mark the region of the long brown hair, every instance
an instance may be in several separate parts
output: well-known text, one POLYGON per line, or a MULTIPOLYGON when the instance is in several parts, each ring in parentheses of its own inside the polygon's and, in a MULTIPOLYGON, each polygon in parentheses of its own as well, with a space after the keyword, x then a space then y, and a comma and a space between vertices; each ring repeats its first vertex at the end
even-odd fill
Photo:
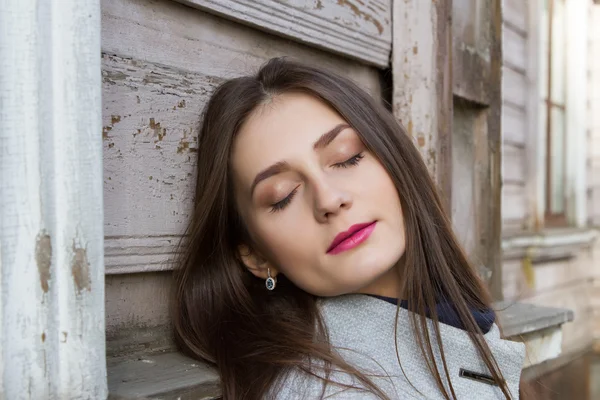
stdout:
POLYGON ((406 246, 402 271, 403 297, 408 300, 415 336, 430 371, 445 399, 456 398, 447 367, 435 304, 442 297, 454 305, 462 323, 483 360, 506 397, 511 396, 499 368, 470 311, 490 307, 490 298, 468 261, 454 234, 433 182, 419 153, 409 137, 390 112, 350 80, 322 69, 277 57, 264 65, 256 75, 228 80, 217 89, 207 105, 199 137, 198 152, 197 187, 192 219, 180 247, 175 278, 175 296, 173 318, 176 341, 182 350, 191 356, 214 364, 219 371, 223 398, 228 399, 263 399, 289 370, 298 368, 311 375, 323 377, 315 365, 325 366, 325 380, 334 367, 344 370, 355 377, 364 387, 382 397, 386 397, 369 378, 337 356, 328 343, 326 330, 318 310, 316 297, 300 289, 280 274, 276 290, 267 292, 263 281, 253 276, 242 263, 237 251, 239 243, 247 243, 248 234, 235 206, 229 168, 230 151, 237 132, 252 112, 271 98, 285 92, 303 92, 319 99, 337 111, 359 135, 367 148, 377 157, 390 175, 400 196, 406 231, 406 246), (434 346, 438 346, 442 355, 442 365, 438 366, 434 356, 434 346), (433 332, 427 328, 427 309, 435 322, 433 332))

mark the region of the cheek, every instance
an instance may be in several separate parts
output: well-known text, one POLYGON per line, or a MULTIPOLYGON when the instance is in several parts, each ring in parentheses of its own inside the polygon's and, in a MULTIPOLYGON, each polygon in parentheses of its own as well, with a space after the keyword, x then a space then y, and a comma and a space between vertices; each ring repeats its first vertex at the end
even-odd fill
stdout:
POLYGON ((312 219, 306 217, 306 214, 302 219, 300 213, 287 212, 292 210, 285 210, 286 215, 275 216, 271 215, 265 216, 266 221, 255 221, 252 227, 253 237, 260 245, 265 257, 286 275, 293 275, 299 265, 310 265, 314 263, 314 257, 315 249, 319 248, 317 237, 312 225, 312 219))
POLYGON ((372 167, 369 173, 369 179, 365 179, 364 186, 373 210, 381 210, 385 215, 384 217, 388 220, 396 233, 401 234, 404 238, 404 220, 400 200, 396 186, 387 172, 382 165, 377 162, 372 167))

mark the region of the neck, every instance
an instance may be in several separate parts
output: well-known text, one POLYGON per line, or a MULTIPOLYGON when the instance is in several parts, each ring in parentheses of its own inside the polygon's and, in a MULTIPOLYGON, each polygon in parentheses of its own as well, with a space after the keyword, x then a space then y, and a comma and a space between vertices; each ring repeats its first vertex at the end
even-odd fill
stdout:
POLYGON ((378 276, 373 282, 355 292, 357 293, 364 294, 368 294, 399 299, 401 296, 402 285, 400 273, 399 265, 395 265, 382 275, 378 276))

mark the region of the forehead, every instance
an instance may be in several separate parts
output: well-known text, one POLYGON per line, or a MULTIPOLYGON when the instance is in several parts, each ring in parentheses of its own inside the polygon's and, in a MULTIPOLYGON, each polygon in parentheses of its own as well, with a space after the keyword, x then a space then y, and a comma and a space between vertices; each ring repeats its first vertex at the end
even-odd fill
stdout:
POLYGON ((309 152, 314 152, 313 145, 322 135, 336 125, 345 121, 331 108, 321 101, 312 96, 301 93, 288 93, 277 96, 270 102, 262 106, 253 113, 239 131, 233 145, 231 160, 234 174, 246 181, 253 178, 256 173, 278 161, 287 161, 296 157, 301 157, 309 152))

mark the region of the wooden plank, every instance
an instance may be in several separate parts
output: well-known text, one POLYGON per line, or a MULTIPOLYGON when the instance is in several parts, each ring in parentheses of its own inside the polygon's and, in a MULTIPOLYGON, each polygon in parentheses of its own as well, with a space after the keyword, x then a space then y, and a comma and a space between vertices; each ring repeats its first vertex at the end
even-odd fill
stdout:
POLYGON ((300 0, 290 0, 283 2, 268 0, 177 0, 183 3, 244 24, 308 44, 339 54, 351 57, 368 64, 383 67, 388 67, 392 41, 392 32, 391 21, 392 5, 390 0, 368 0, 355 2, 331 0, 312 1, 300 0))
POLYGON ((215 369, 175 352, 162 354, 150 355, 121 360, 117 362, 109 362, 108 369, 108 386, 110 394, 115 400, 148 398, 168 400, 185 399, 214 399, 220 394, 218 373, 215 369))
POLYGON ((590 190, 588 189, 587 203, 588 205, 588 224, 596 227, 600 227, 600 188, 595 187, 590 190))
POLYGON ((487 55, 480 54, 465 46, 457 39, 455 38, 453 49, 453 91, 455 95, 461 98, 480 105, 489 105, 493 89, 484 83, 489 81, 491 72, 491 65, 487 55))
POLYGON ((513 219, 503 218, 502 223, 502 236, 504 237, 510 235, 518 234, 522 232, 527 229, 525 224, 522 219, 513 219))
POLYGON ((503 220, 512 221, 516 220, 524 222, 527 217, 526 195, 525 188, 523 185, 508 183, 503 185, 502 198, 502 214, 503 220))
POLYGON ((527 37, 524 37, 521 32, 518 31, 510 25, 505 25, 503 31, 503 50, 504 64, 524 74, 527 68, 527 37))
MULTIPOLYGON (((539 97, 539 56, 528 56, 527 61, 527 67, 525 75, 525 81, 520 84, 526 84, 524 89, 527 95, 525 99, 526 109, 526 140, 527 158, 526 197, 529 210, 528 217, 524 227, 528 230, 538 230, 543 229, 544 218, 545 190, 544 184, 545 178, 545 159, 541 153, 545 151, 541 140, 543 136, 539 125, 541 104, 539 97)), ((522 4, 525 8, 522 13, 526 16, 527 30, 527 55, 538 55, 541 38, 539 3, 535 1, 527 1, 522 4)))
MULTIPOLYGON (((452 75, 453 79, 452 92, 456 99, 455 110, 458 104, 471 110, 460 117, 469 119, 472 141, 472 149, 475 169, 472 175, 473 201, 475 209, 475 226, 476 250, 469 256, 491 271, 490 289, 496 299, 502 298, 501 281, 500 242, 501 228, 501 109, 502 23, 501 0, 480 1, 476 0, 453 0, 452 5, 452 75)), ((457 221, 457 224, 469 224, 469 221, 457 221)), ((455 123, 458 123, 458 116, 455 111, 455 123)))
POLYGON ((513 27, 519 30, 521 34, 526 34, 527 30, 528 6, 528 1, 524 0, 504 0, 503 5, 504 19, 505 23, 509 24, 513 27))
POLYGON ((121 357, 144 351, 156 351, 173 350, 175 347, 172 341, 169 304, 170 300, 171 278, 171 272, 157 272, 153 273, 137 273, 122 275, 106 275, 106 298, 105 303, 106 323, 105 328, 107 344, 105 349, 108 357, 121 357))
POLYGON ((567 309, 547 307, 535 305, 528 303, 516 303, 512 301, 504 301, 493 304, 493 309, 497 311, 502 330, 503 336, 508 338, 544 330, 551 327, 559 326, 565 323, 573 320, 573 312, 567 309))
POLYGON ((592 261, 583 255, 578 258, 574 259, 553 262, 542 264, 536 264, 533 269, 533 284, 532 289, 537 293, 541 293, 548 292, 559 289, 563 287, 589 281, 592 276, 592 271, 589 264, 592 261))
POLYGON ((2 1, 0 8, 0 179, 0 399, 105 399, 107 395, 104 330, 103 228, 102 171, 100 56, 100 22, 99 1, 64 0, 60 1, 2 1))
POLYGON ((522 264, 522 260, 503 260, 503 291, 505 302, 517 301, 530 295, 531 295, 532 291, 528 284, 523 271, 522 264))
POLYGON ((394 1, 393 17, 394 21, 392 63, 394 85, 392 103, 394 115, 406 128, 408 134, 415 138, 421 153, 431 173, 441 190, 447 209, 451 208, 452 168, 452 100, 450 58, 450 50, 451 32, 447 23, 451 14, 450 2, 444 0, 435 2, 416 0, 394 1))
POLYGON ((586 198, 587 208, 587 224, 594 226, 600 226, 600 66, 597 62, 600 57, 600 6, 590 6, 589 20, 588 69, 588 80, 587 139, 587 194, 586 198))
POLYGON ((509 103, 504 103, 502 111, 502 120, 503 142, 504 144, 508 144, 525 147, 528 133, 526 128, 527 122, 527 115, 524 109, 516 107, 509 103))
POLYGON ((526 76, 510 67, 504 66, 502 70, 503 76, 502 83, 503 99, 505 103, 509 103, 516 107, 525 108, 528 97, 528 86, 526 76))
POLYGON ((255 73, 259 67, 272 57, 286 56, 329 68, 354 80, 376 98, 380 98, 380 89, 378 71, 359 62, 342 57, 268 34, 215 16, 170 0, 110 0, 101 2, 102 10, 102 49, 104 53, 174 68, 187 72, 191 72, 218 79, 227 79, 255 73))
POLYGON ((503 144, 503 169, 502 173, 503 179, 503 183, 506 184, 525 185, 526 176, 525 163, 526 153, 524 148, 511 145, 512 144, 503 144))

